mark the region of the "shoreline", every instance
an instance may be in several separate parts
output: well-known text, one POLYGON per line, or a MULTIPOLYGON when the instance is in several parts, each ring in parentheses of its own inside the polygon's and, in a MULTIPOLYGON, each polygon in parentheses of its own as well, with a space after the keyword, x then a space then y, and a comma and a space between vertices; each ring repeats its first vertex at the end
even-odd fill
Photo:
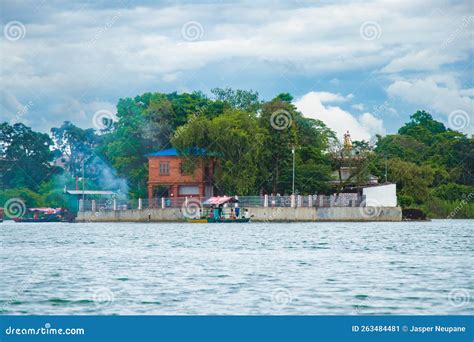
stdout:
MULTIPOLYGON (((402 222, 402 211, 400 207, 339 207, 317 208, 291 208, 283 207, 279 208, 263 207, 258 208, 249 208, 252 217, 251 222, 361 222, 402 222)), ((75 222, 185 222, 186 220, 182 212, 179 208, 153 208, 140 210, 136 209, 111 211, 91 211, 79 212, 75 222)))

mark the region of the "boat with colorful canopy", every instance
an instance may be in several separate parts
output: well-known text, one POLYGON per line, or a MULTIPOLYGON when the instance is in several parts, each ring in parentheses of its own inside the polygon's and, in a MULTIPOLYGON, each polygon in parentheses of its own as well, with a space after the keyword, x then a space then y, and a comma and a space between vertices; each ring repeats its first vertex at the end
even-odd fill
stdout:
POLYGON ((40 207, 36 208, 28 208, 23 216, 14 218, 14 222, 25 223, 54 222, 67 222, 72 221, 68 217, 68 213, 67 209, 61 208, 55 208, 40 207))
POLYGON ((248 209, 239 208, 239 201, 237 197, 223 196, 217 196, 215 197, 211 197, 202 203, 202 210, 199 211, 199 217, 189 218, 185 221, 192 223, 246 223, 250 221, 250 217, 248 209))

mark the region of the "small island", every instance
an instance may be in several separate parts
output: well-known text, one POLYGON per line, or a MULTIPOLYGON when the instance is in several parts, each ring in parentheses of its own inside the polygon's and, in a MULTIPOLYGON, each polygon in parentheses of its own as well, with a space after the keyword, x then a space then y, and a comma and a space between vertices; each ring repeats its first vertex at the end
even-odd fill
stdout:
POLYGON ((117 105, 117 115, 97 118, 98 128, 82 129, 69 122, 51 130, 50 134, 40 133, 21 123, 1 123, 2 141, 0 202, 4 207, 9 199, 19 199, 22 215, 29 207, 65 208, 82 220, 125 220, 138 221, 183 220, 182 207, 186 199, 197 198, 202 202, 213 196, 236 196, 253 211, 253 221, 384 220, 401 220, 402 216, 407 219, 446 218, 470 218, 474 217, 472 175, 472 154, 473 138, 444 126, 425 111, 417 111, 397 134, 379 135, 372 141, 352 140, 348 131, 341 138, 321 121, 304 117, 292 103, 293 97, 288 94, 280 94, 270 101, 260 101, 257 92, 227 89, 214 89, 215 98, 210 98, 199 92, 179 94, 146 93, 138 97, 121 99, 117 105), (113 211, 151 209, 140 214, 123 212, 117 216, 113 211), (156 209, 174 209, 168 214, 156 214, 156 209), (275 215, 270 209, 276 207, 280 208, 275 215), (155 146, 169 146, 159 151, 155 146), (98 211, 111 213, 98 215, 98 211))

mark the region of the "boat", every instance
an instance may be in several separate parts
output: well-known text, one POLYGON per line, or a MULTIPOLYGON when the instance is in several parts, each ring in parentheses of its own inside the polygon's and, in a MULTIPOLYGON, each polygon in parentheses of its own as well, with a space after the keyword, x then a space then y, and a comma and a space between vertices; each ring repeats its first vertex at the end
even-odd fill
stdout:
POLYGON ((188 224, 189 223, 245 223, 250 221, 250 218, 237 218, 233 219, 227 218, 216 219, 206 218, 199 218, 197 219, 187 219, 188 224))
POLYGON ((72 222, 68 216, 68 210, 61 208, 45 208, 31 208, 27 209, 24 215, 20 217, 14 218, 14 221, 20 223, 30 223, 53 222, 72 222))
POLYGON ((209 223, 246 223, 250 221, 250 218, 238 218, 230 219, 232 218, 214 219, 208 218, 207 221, 209 223))
POLYGON ((188 218, 186 221, 186 222, 191 223, 208 223, 208 219, 206 218, 198 218, 192 219, 194 218, 188 218))
POLYGON ((236 197, 222 196, 211 197, 202 203, 203 209, 199 212, 201 213, 200 217, 192 218, 187 218, 185 222, 194 223, 246 223, 250 221, 250 217, 248 217, 248 210, 238 207, 239 200, 236 197))

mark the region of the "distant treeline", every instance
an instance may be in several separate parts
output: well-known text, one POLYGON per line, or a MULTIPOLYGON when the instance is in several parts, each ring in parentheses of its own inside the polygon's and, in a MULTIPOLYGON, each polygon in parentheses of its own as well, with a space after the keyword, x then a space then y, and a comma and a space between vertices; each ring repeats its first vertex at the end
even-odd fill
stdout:
POLYGON ((360 157, 354 165, 337 156, 342 148, 334 132, 321 121, 304 117, 294 106, 291 94, 280 94, 270 101, 262 102, 256 92, 227 89, 212 89, 212 99, 200 92, 177 94, 150 93, 118 100, 116 116, 106 111, 98 112, 94 119, 95 128, 82 129, 69 122, 51 130, 51 135, 36 132, 23 124, 0 123, 0 206, 10 198, 22 198, 28 206, 60 206, 64 204, 63 187, 74 188, 84 172, 88 188, 119 189, 131 198, 146 197, 147 165, 145 154, 172 146, 183 150, 189 147, 203 147, 219 156, 221 170, 216 176, 216 188, 227 194, 254 195, 268 193, 290 194, 292 190, 292 149, 295 153, 296 191, 301 194, 338 192, 346 185, 364 184, 370 174, 397 184, 399 203, 402 207, 421 207, 432 217, 474 218, 474 139, 444 126, 425 111, 415 112, 397 134, 378 136, 374 144, 364 141, 354 141, 354 150, 360 157), (350 166, 357 173, 348 181, 331 186, 332 175, 342 166, 350 166))

